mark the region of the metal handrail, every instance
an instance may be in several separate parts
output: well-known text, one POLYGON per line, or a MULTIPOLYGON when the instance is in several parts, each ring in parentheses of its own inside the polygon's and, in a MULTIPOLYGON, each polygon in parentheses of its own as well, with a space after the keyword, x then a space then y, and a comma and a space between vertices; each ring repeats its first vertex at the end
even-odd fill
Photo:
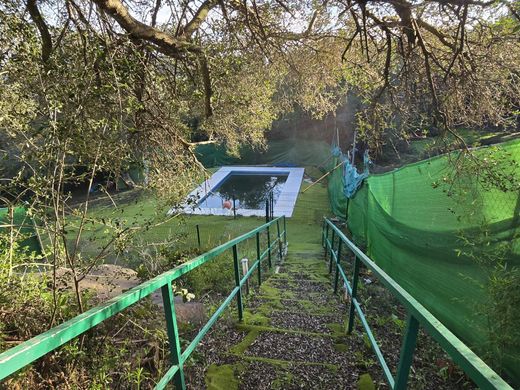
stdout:
POLYGON ((202 338, 216 321, 233 299, 237 295, 238 314, 239 320, 243 320, 243 308, 241 288, 256 269, 258 273, 258 282, 261 283, 261 262, 267 255, 269 267, 271 269, 271 250, 277 243, 280 259, 282 255, 282 242, 287 243, 286 221, 285 216, 281 216, 223 244, 179 266, 135 287, 124 293, 67 321, 60 325, 0 354, 0 380, 5 378, 50 352, 146 297, 161 288, 164 306, 172 366, 157 384, 156 389, 163 389, 172 379, 177 389, 186 389, 183 366, 202 338), (235 287, 224 301, 184 351, 181 350, 171 283, 183 275, 202 265, 221 254, 232 247, 235 278, 235 287), (239 268, 237 245, 242 242, 252 237, 256 237, 256 260, 247 273, 241 278, 239 268), (267 232, 268 244, 265 251, 260 252, 260 233, 267 232), (271 225, 276 225, 277 230, 276 239, 271 243, 269 229, 271 225), (283 231, 280 231, 280 221, 283 221, 283 231))
POLYGON ((410 369, 413 359, 419 327, 422 326, 428 333, 432 337, 481 389, 513 389, 498 374, 483 361, 466 345, 458 338, 431 313, 382 269, 347 238, 342 231, 325 217, 322 232, 322 245, 325 250, 325 257, 330 254, 329 267, 329 273, 332 273, 333 265, 335 269, 334 284, 334 292, 337 293, 339 276, 343 279, 350 299, 347 333, 351 333, 353 329, 356 312, 365 330, 371 345, 383 370, 385 378, 391 388, 399 390, 406 389, 410 369), (407 310, 408 314, 405 333, 401 347, 400 356, 396 377, 394 378, 386 362, 362 310, 357 295, 360 262, 364 263, 393 294, 407 310), (351 284, 348 279, 341 263, 341 252, 343 244, 355 255, 351 284), (329 230, 333 231, 329 240, 329 230), (338 243, 334 249, 336 236, 338 243))

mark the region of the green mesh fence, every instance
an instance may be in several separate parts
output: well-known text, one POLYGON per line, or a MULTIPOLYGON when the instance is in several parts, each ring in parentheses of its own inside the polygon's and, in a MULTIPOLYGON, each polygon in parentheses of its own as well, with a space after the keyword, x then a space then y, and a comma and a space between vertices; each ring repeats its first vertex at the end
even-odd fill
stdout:
MULTIPOLYGON (((13 221, 15 237, 22 247, 26 247, 29 251, 39 253, 41 252, 40 244, 35 231, 32 219, 26 214, 26 209, 22 207, 16 207, 14 210, 13 221)), ((0 208, 0 225, 10 225, 11 223, 8 208, 0 208)), ((10 234, 10 227, 6 226, 0 228, 0 234, 10 234)))
POLYGON ((244 147, 240 149, 240 156, 232 156, 227 154, 225 146, 210 144, 198 146, 196 152, 198 159, 202 162, 205 167, 210 167, 241 164, 254 165, 264 164, 275 165, 291 165, 302 166, 319 165, 325 162, 330 152, 330 146, 325 142, 308 141, 292 139, 273 141, 269 142, 266 150, 253 149, 250 147, 244 147))
POLYGON ((344 218, 348 214, 348 225, 356 242, 364 246, 370 256, 446 325, 494 366, 510 377, 515 385, 520 385, 520 249, 520 196, 518 191, 505 191, 494 188, 486 183, 520 175, 517 163, 520 159, 520 139, 496 146, 477 150, 478 164, 456 154, 441 156, 409 165, 389 173, 369 176, 354 198, 348 201, 343 194, 343 178, 340 168, 334 172, 328 182, 331 205, 335 214, 344 218), (478 165, 488 164, 493 172, 489 177, 479 177, 478 165), (456 165, 462 172, 470 170, 468 174, 454 175, 456 165))

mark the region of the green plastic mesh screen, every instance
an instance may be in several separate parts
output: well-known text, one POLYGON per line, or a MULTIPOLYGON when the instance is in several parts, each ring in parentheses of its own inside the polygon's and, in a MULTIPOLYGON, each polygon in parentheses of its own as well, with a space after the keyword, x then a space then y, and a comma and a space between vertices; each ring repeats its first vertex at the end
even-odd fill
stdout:
POLYGON ((516 161, 520 163, 520 139, 497 146, 479 149, 475 152, 480 158, 477 164, 458 154, 441 156, 409 165, 389 173, 369 176, 349 205, 343 193, 342 174, 340 168, 334 172, 328 182, 331 207, 336 215, 343 217, 348 213, 348 226, 356 242, 365 247, 367 254, 448 327, 485 359, 512 379, 515 384, 520 385, 520 240, 520 196, 518 191, 505 191, 492 188, 485 183, 520 174, 516 161), (479 170, 475 168, 483 164, 489 164, 493 173, 478 180, 479 170), (471 167, 468 175, 454 175, 454 166, 471 167), (496 263, 504 264, 504 269, 500 270, 496 263))
MULTIPOLYGON (((41 250, 33 224, 32 220, 26 213, 25 207, 15 207, 13 217, 14 232, 15 236, 21 247, 26 247, 29 251, 33 251, 37 253, 41 253, 41 250), (19 241, 19 238, 23 238, 23 240, 19 241)), ((11 222, 7 208, 0 208, 0 225, 9 225, 11 222)), ((10 230, 8 226, 0 227, 0 233, 4 235, 7 241, 10 230)))
POLYGON ((232 156, 227 154, 225 146, 211 144, 201 145, 196 148, 196 155, 205 167, 210 167, 227 165, 242 164, 254 165, 256 164, 289 165, 306 166, 322 164, 327 158, 330 152, 330 146, 324 142, 309 141, 290 139, 284 140, 270 141, 266 150, 255 150, 250 147, 244 147, 240 149, 240 156, 232 156))

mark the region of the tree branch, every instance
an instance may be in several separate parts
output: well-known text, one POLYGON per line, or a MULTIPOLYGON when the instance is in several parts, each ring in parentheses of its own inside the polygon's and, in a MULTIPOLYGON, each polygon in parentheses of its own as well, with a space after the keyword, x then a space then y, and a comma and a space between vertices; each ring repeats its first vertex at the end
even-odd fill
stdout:
POLYGON ((27 9, 40 34, 42 41, 42 60, 45 64, 49 59, 53 49, 52 38, 50 34, 49 30, 40 12, 37 5, 37 0, 27 0, 27 9))
POLYGON ((188 38, 192 36, 195 31, 199 28, 206 18, 210 10, 216 6, 220 2, 217 0, 205 0, 197 10, 191 21, 190 20, 182 30, 181 28, 181 35, 188 38))

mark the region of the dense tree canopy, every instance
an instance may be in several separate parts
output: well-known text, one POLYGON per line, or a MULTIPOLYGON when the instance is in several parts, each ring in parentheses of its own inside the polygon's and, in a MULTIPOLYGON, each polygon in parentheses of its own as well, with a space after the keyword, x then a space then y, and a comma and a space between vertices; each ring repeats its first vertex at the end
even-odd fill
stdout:
MULTIPOLYGON (((518 103, 519 20, 516 2, 444 1, 336 1, 312 2, 290 1, 188 1, 122 2, 118 0, 20 2, 9 0, 2 7, 2 61, 4 90, 20 99, 24 94, 28 104, 17 104, 28 116, 15 116, 18 124, 50 121, 53 115, 65 127, 75 127, 84 140, 91 143, 86 133, 103 131, 121 141, 126 146, 118 150, 149 161, 170 155, 192 157, 194 128, 198 129, 198 141, 225 141, 232 149, 240 142, 261 143, 264 131, 276 117, 298 106, 318 117, 333 110, 349 89, 360 95, 366 105, 358 117, 358 125, 375 147, 383 130, 405 133, 433 127, 444 131, 458 125, 480 126, 484 125, 507 126, 515 119, 518 103)), ((13 128, 4 118, 2 128, 13 128)), ((183 157, 175 160, 182 166, 183 157)))

